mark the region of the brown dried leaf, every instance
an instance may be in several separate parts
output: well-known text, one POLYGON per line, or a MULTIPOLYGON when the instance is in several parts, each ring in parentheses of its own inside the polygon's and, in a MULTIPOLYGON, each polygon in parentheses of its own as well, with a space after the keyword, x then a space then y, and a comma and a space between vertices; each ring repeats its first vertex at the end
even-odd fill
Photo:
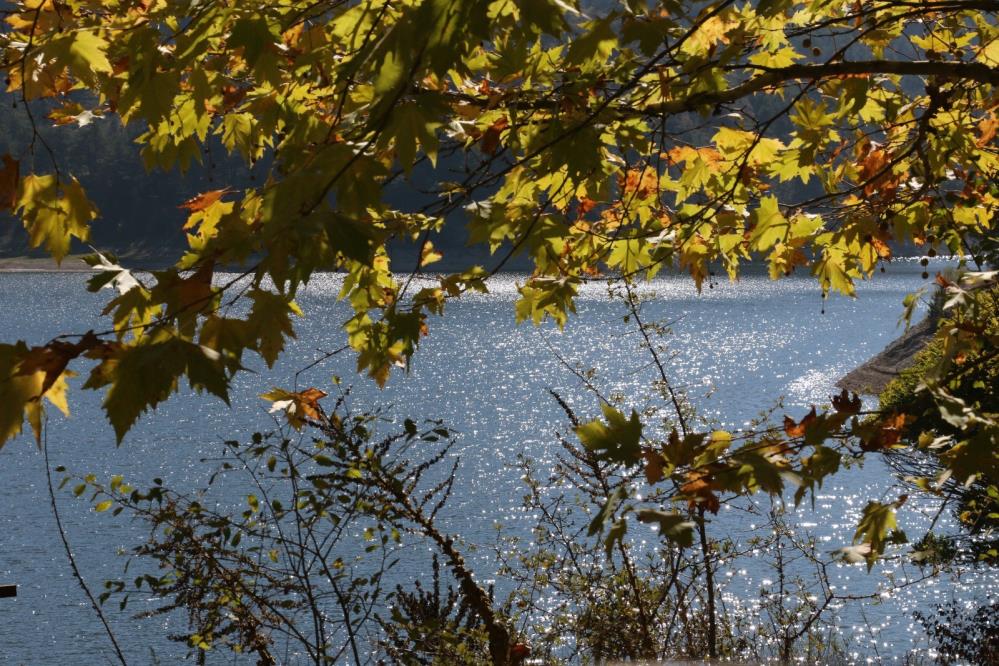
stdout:
POLYGON ((4 154, 2 158, 3 166, 0 170, 0 210, 8 210, 13 209, 17 201, 17 197, 19 184, 19 162, 15 160, 8 154, 4 154))

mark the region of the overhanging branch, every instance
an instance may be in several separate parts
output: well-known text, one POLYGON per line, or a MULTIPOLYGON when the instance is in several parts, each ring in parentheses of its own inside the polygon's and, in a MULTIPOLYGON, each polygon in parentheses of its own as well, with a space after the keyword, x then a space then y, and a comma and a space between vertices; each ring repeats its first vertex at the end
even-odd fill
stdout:
POLYGON ((980 83, 999 84, 999 69, 980 63, 929 61, 870 60, 866 61, 846 61, 833 63, 792 65, 784 68, 755 68, 763 73, 737 86, 724 90, 699 93, 682 99, 670 100, 644 107, 640 110, 643 115, 658 115, 685 112, 701 107, 733 102, 770 87, 797 80, 815 81, 854 75, 890 74, 908 76, 933 76, 974 81, 980 83))
MULTIPOLYGON (((742 83, 723 90, 703 92, 643 106, 611 106, 608 110, 615 114, 629 116, 659 116, 693 111, 701 108, 734 102, 769 88, 794 81, 818 81, 849 76, 885 74, 907 76, 940 77, 986 84, 999 84, 999 68, 973 62, 878 60, 867 60, 812 64, 798 64, 780 68, 769 68, 747 65, 729 67, 730 71, 755 71, 760 73, 742 83)), ((515 92, 499 97, 482 97, 461 93, 419 90, 417 94, 428 94, 442 96, 458 104, 465 104, 482 108, 496 108, 513 105, 520 111, 557 111, 564 108, 564 103, 550 95, 536 99, 526 99, 515 92)), ((677 84, 678 93, 684 85, 677 84)))

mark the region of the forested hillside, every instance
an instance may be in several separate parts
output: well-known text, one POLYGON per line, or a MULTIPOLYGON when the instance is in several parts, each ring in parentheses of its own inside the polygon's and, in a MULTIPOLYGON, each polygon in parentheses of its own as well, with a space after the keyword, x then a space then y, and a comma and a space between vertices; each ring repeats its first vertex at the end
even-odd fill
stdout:
MULTIPOLYGON (((99 249, 127 255, 141 264, 156 266, 185 247, 183 225, 189 213, 178 205, 198 193, 225 185, 236 190, 254 186, 265 172, 266 164, 260 164, 249 170, 241 160, 230 158, 217 140, 183 173, 175 169, 165 170, 144 163, 135 139, 141 134, 139 128, 123 127, 117 115, 87 117, 84 126, 72 118, 64 124, 56 117, 40 116, 36 108, 33 117, 39 136, 34 153, 38 169, 49 169, 53 160, 58 168, 72 172, 80 181, 98 208, 100 215, 92 227, 92 244, 99 249)), ((21 106, 5 106, 0 109, 0 154, 29 155, 32 120, 21 106)), ((451 219, 435 241, 436 246, 446 250, 450 261, 487 261, 488 254, 480 249, 467 247, 468 235, 461 220, 451 219)), ((45 251, 32 249, 21 225, 8 211, 1 211, 0 219, 0 257, 26 255, 45 256, 45 251)), ((416 264, 413 248, 393 247, 393 257, 403 269, 416 264)), ((396 205, 416 207, 426 202, 413 197, 412 190, 398 188, 396 205)), ((428 190, 436 177, 427 168, 415 170, 413 180, 425 180, 428 190)), ((450 169, 449 160, 443 160, 439 170, 446 172, 450 169)), ((524 261, 513 261, 510 267, 527 267, 524 261)), ((73 252, 89 250, 77 243, 73 252)))
MULTIPOLYGON (((176 171, 147 173, 134 143, 135 132, 127 132, 117 117, 95 117, 82 127, 75 122, 60 127, 34 110, 34 119, 39 131, 38 143, 44 142, 48 147, 35 145, 35 169, 48 170, 53 154, 60 169, 71 169, 91 195, 101 214, 93 226, 93 243, 99 247, 154 256, 168 247, 177 247, 184 241, 181 229, 185 214, 176 205, 204 186, 212 171, 196 166, 184 175, 176 171)), ((28 155, 32 135, 31 120, 22 107, 4 106, 0 111, 0 152, 18 156, 28 155)), ((28 239, 20 224, 6 211, 0 229, 0 257, 28 253, 28 239)), ((215 178, 235 179, 240 176, 228 161, 223 161, 213 169, 224 171, 215 178)))

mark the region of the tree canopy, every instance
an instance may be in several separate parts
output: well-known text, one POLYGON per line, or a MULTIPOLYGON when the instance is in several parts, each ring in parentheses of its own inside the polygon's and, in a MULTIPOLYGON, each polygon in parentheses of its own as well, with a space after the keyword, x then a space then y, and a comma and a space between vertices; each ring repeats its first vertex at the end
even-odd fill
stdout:
MULTIPOLYGON (((5 3, 0 45, 8 100, 24 111, 33 126, 119 122, 137 129, 140 156, 149 170, 188 169, 215 144, 243 158, 255 184, 210 189, 183 203, 188 247, 172 267, 148 275, 133 273, 111 256, 96 253, 90 289, 117 288, 104 311, 114 323, 106 330, 0 345, 0 444, 19 434, 25 421, 39 433, 44 400, 67 412, 67 372, 88 371, 84 388, 100 391, 119 442, 142 414, 176 393, 182 382, 227 401, 229 382, 253 353, 272 366, 294 333, 297 292, 316 271, 344 271, 342 296, 355 313, 341 325, 361 371, 382 385, 396 368, 405 368, 452 298, 489 288, 487 279, 520 253, 532 264, 512 314, 518 321, 566 323, 579 285, 588 280, 646 280, 665 270, 687 271, 699 288, 718 271, 736 280, 747 261, 765 260, 773 280, 807 270, 823 291, 847 294, 904 246, 977 257, 995 236, 999 61, 999 4, 990 0, 685 2, 537 0, 27 1, 5 3), (446 222, 467 225, 472 243, 488 246, 495 260, 433 277, 435 285, 418 288, 408 275, 393 272, 388 243, 412 244, 424 273, 443 257, 434 241, 446 222), (242 315, 220 307, 235 300, 247 303, 242 315)), ((905 446, 906 413, 859 419, 860 401, 844 392, 830 409, 741 440, 726 432, 694 433, 678 408, 677 428, 664 442, 649 442, 639 418, 607 407, 604 419, 579 426, 581 442, 604 457, 644 467, 649 484, 675 477, 689 506, 712 511, 720 491, 780 493, 789 474, 797 480, 799 500, 839 466, 840 455, 825 440, 846 429, 866 452, 905 446)), ((23 154, 2 156, 0 207, 20 218, 31 244, 61 259, 103 221, 69 166, 40 138, 23 154)), ((996 471, 996 419, 930 381, 929 388, 958 430, 947 436, 949 472, 968 478, 996 471)), ((963 283, 945 282, 955 317, 939 372, 960 366, 965 349, 995 346, 994 330, 975 324, 971 285, 995 283, 996 275, 978 270, 963 283)), ((900 500, 868 507, 857 533, 858 553, 872 562, 885 546, 900 500)), ((679 512, 638 514, 687 544, 690 526, 679 512)), ((303 419, 316 396, 280 391, 269 395, 303 419)), ((611 497, 601 515, 611 519, 624 498, 611 497)), ((607 548, 624 532, 616 521, 607 548)))

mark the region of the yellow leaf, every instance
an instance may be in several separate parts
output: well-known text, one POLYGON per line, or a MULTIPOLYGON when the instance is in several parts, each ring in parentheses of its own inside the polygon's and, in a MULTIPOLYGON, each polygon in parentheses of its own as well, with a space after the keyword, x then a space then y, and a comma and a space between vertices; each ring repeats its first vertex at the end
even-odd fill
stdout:
POLYGON ((421 268, 438 261, 443 258, 443 254, 435 249, 432 243, 428 240, 424 245, 421 253, 420 264, 421 268))
POLYGON ((37 406, 45 377, 44 370, 22 375, 17 374, 18 368, 28 349, 22 342, 15 345, 0 345, 0 448, 7 441, 21 433, 26 411, 37 438, 41 425, 41 414, 37 406), (32 404, 36 406, 29 409, 32 404))
POLYGON ((73 376, 74 372, 66 371, 55 380, 50 387, 44 394, 45 399, 62 412, 64 416, 69 416, 70 414, 67 398, 68 385, 66 381, 66 377, 73 376))
POLYGON ((992 39, 979 50, 976 59, 990 66, 999 66, 999 39, 992 39))
POLYGON ((728 32, 739 25, 738 21, 731 20, 720 15, 716 15, 704 21, 689 37, 682 47, 682 52, 693 54, 705 54, 718 43, 729 44, 728 32))
POLYGON ((72 177, 68 183, 60 183, 54 175, 39 176, 32 174, 22 180, 19 198, 15 207, 21 216, 32 247, 44 246, 58 262, 69 253, 72 237, 85 241, 89 239, 89 223, 98 216, 97 210, 87 198, 78 181, 72 177))

